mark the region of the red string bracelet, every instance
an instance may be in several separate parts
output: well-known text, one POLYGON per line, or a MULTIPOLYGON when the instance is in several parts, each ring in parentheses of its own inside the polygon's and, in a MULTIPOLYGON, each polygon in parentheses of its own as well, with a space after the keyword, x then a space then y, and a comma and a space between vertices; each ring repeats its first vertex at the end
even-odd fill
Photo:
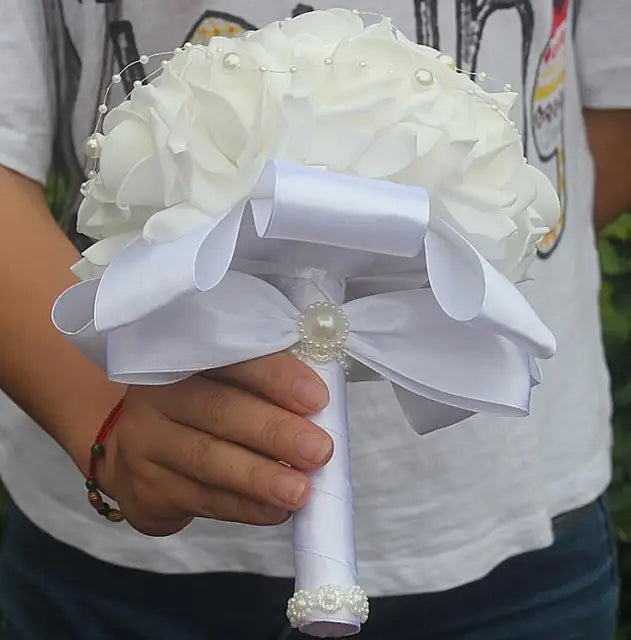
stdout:
POLYGON ((120 522, 124 520, 124 517, 119 509, 112 508, 109 504, 104 501, 96 479, 96 467, 99 460, 104 457, 106 451, 104 443, 120 416, 122 410, 124 399, 123 397, 109 413, 102 425, 91 448, 89 471, 86 482, 86 486, 88 493, 88 500, 91 506, 101 515, 105 517, 112 522, 120 522))

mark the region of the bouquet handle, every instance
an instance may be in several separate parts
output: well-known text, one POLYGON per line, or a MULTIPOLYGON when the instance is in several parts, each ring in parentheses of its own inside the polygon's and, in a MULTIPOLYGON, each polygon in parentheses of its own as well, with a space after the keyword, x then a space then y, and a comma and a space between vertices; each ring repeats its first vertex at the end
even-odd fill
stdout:
MULTIPOLYGON (((296 582, 294 596, 289 600, 287 614, 292 625, 306 634, 321 638, 350 636, 358 633, 368 614, 368 601, 358 582, 355 542, 354 514, 350 464, 350 445, 347 410, 346 385, 346 371, 337 360, 325 363, 306 361, 318 373, 329 389, 330 402, 324 409, 309 418, 326 431, 334 441, 334 454, 326 466, 310 474, 311 495, 307 505, 293 515, 293 546, 296 582)), ((344 290, 340 283, 329 278, 307 279, 281 278, 274 282, 301 311, 316 302, 343 303, 344 290)))

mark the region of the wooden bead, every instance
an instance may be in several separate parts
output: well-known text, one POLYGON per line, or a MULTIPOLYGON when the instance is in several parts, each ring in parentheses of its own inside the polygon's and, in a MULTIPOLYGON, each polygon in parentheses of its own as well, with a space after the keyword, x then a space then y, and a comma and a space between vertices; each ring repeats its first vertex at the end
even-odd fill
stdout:
POLYGON ((115 522, 121 522, 124 520, 124 516, 123 516, 121 511, 117 509, 111 509, 107 515, 106 518, 107 516, 108 521, 115 522))
POLYGON ((98 492, 94 491, 90 491, 89 493, 88 491, 88 499, 91 505, 95 507, 100 505, 101 503, 102 505, 103 500, 101 496, 98 492))
POLYGON ((97 507, 96 508, 97 512, 101 515, 106 516, 110 513, 111 509, 111 508, 108 504, 104 502, 97 507))

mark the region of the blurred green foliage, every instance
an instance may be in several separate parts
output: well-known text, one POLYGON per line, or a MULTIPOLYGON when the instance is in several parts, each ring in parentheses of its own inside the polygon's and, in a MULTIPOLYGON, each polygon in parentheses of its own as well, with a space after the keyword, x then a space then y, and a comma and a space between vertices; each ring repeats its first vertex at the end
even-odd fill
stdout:
POLYGON ((622 588, 618 640, 631 640, 631 214, 624 214, 601 233, 598 242, 601 259, 603 278, 601 294, 601 305, 603 334, 611 376, 611 381, 615 407, 614 414, 614 473, 611 491, 611 502, 618 543, 619 560, 622 588))

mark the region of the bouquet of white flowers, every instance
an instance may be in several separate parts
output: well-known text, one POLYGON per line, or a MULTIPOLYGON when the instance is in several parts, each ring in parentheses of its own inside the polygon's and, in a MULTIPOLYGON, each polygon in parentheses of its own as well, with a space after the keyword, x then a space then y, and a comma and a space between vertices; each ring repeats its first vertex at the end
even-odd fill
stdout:
POLYGON ((560 204, 548 180, 524 160, 520 135, 509 114, 516 96, 509 88, 491 94, 456 69, 451 57, 409 41, 386 17, 337 9, 310 13, 270 25, 236 39, 213 38, 207 46, 186 44, 163 61, 154 80, 139 83, 116 109, 102 103, 96 132, 86 141, 86 151, 95 161, 79 213, 78 230, 98 240, 73 269, 83 281, 63 294, 53 310, 56 325, 115 380, 135 384, 166 384, 206 370, 288 349, 315 367, 330 388, 331 404, 312 419, 334 437, 335 454, 327 466, 313 475, 311 502, 293 517, 297 588, 287 610, 291 625, 323 638, 356 633, 368 614, 368 601, 357 580, 345 391, 347 373, 360 380, 369 371, 391 381, 410 424, 421 434, 459 421, 476 412, 527 416, 532 388, 541 380, 536 359, 554 354, 555 340, 513 284, 524 279, 539 241, 556 222, 560 204))

